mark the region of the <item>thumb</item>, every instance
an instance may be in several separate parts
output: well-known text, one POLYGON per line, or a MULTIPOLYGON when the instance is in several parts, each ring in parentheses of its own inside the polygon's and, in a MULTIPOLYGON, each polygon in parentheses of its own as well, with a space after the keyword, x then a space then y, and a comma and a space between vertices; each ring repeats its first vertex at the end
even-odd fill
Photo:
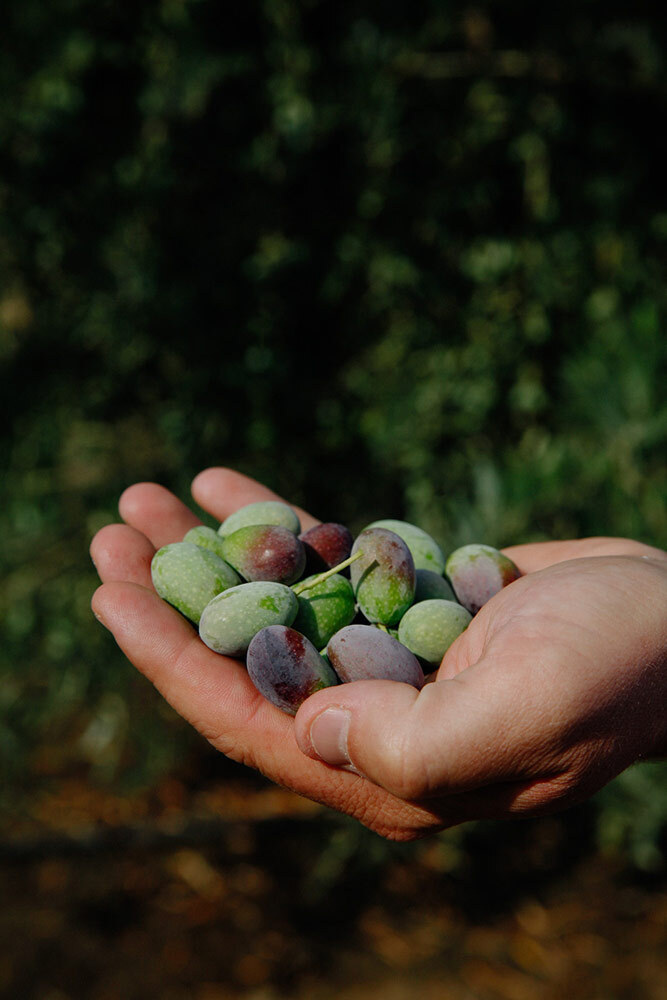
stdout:
POLYGON ((516 728, 517 712, 521 712, 520 697, 511 697, 491 680, 481 661, 462 674, 425 685, 420 692, 405 683, 380 680, 356 681, 317 692, 304 702, 295 716, 295 735, 299 748, 308 756, 337 767, 355 771, 401 799, 410 800, 477 788, 497 780, 507 780, 516 776, 518 763, 527 748, 509 736, 511 728, 516 728))

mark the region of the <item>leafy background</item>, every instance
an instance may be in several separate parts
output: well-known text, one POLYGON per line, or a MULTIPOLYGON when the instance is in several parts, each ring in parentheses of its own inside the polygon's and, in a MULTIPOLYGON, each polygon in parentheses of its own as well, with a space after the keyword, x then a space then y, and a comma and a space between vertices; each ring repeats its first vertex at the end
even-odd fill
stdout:
MULTIPOLYGON (((0 350, 6 411, 2 429, 0 727, 7 823, 32 822, 38 795, 65 778, 121 797, 153 789, 184 762, 207 757, 200 743, 132 670, 89 614, 96 578, 86 552, 93 531, 117 518, 116 497, 133 480, 156 479, 187 500, 192 475, 211 463, 235 466, 327 519, 342 520, 356 530, 377 516, 406 517, 434 533, 446 549, 473 539, 495 544, 591 534, 627 535, 667 548, 667 355, 665 338, 667 14, 652 3, 469 3, 276 0, 226 6, 207 0, 154 0, 124 6, 105 0, 12 0, 5 5, 0 80, 0 350)), ((599 795, 592 806, 593 843, 650 872, 663 865, 667 795, 661 765, 633 767, 599 795)))

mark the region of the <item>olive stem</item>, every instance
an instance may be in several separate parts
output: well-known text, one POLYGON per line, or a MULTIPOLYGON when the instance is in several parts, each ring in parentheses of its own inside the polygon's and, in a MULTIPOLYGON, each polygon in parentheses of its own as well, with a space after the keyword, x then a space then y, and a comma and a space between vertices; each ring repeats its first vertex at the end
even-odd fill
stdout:
POLYGON ((306 590, 318 585, 333 575, 344 569, 360 558, 363 554, 363 550, 358 550, 355 554, 350 557, 329 570, 315 576, 312 580, 293 585, 291 588, 297 597, 306 590))

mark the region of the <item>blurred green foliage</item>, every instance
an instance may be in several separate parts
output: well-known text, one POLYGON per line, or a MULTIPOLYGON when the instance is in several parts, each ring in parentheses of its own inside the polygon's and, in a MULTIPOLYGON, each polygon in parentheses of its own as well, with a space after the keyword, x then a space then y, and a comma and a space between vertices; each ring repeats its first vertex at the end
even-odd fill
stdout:
MULTIPOLYGON (((104 0, 11 0, 5 5, 0 83, 0 361, 4 376, 2 547, 0 739, 10 801, 38 775, 77 765, 104 781, 151 781, 174 761, 191 736, 127 665, 89 615, 95 575, 85 552, 92 532, 116 517, 117 494, 136 479, 157 479, 186 499, 191 476, 210 463, 235 465, 319 514, 357 528, 375 517, 407 517, 435 533, 446 549, 473 539, 495 544, 587 534, 620 534, 667 546, 665 279, 667 216, 664 199, 667 13, 654 5, 609 3, 397 3, 276 0, 222 6, 209 0, 153 0, 128 6, 104 0)), ((646 862, 667 814, 667 796, 656 773, 639 768, 599 799, 605 843, 628 839, 622 814, 636 798, 659 804, 643 849, 646 862)))

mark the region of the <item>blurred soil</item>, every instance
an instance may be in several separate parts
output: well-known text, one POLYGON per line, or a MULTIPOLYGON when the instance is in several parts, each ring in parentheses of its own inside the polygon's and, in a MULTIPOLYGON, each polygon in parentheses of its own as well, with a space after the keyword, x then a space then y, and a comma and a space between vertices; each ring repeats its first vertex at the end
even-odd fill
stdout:
POLYGON ((479 824, 458 838, 447 834, 415 845, 392 845, 204 750, 201 757, 151 791, 120 796, 96 788, 82 775, 56 779, 30 797, 29 806, 3 827, 0 843, 0 997, 25 1000, 274 1000, 285 998, 361 1000, 377 990, 384 1000, 534 1000, 667 1000, 667 878, 633 872, 620 862, 594 853, 590 807, 583 807, 560 817, 508 824, 479 824))

